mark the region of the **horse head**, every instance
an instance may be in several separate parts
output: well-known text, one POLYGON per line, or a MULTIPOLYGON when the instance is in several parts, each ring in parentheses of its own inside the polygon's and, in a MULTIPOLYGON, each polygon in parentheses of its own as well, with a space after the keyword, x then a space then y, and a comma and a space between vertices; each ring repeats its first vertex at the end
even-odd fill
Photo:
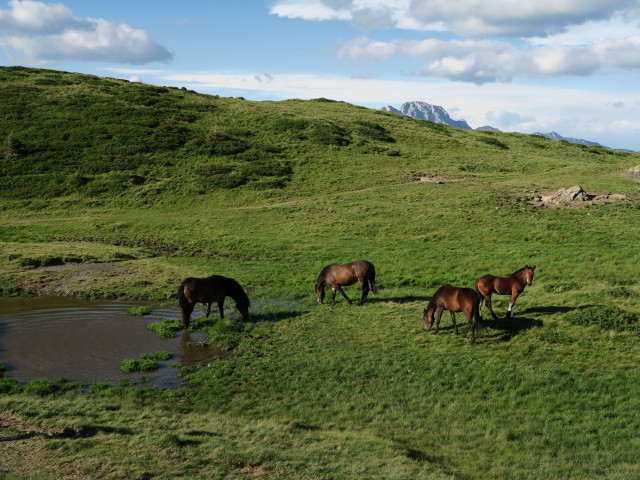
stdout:
POLYGON ((429 331, 433 325, 434 319, 434 309, 430 310, 426 307, 423 312, 423 316, 424 328, 425 331, 429 331))
POLYGON ((524 280, 527 286, 528 285, 532 285, 532 283, 534 276, 536 266, 530 267, 526 264, 524 271, 524 280))
POLYGON ((318 304, 322 304, 325 297, 325 284, 320 281, 316 283, 315 287, 315 291, 317 299, 318 304))

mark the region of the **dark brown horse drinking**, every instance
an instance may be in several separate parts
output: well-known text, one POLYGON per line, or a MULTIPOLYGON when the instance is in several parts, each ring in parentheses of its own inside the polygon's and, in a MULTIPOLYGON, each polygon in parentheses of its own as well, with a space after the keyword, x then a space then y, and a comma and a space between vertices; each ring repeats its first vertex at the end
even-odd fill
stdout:
POLYGON ((471 288, 457 287, 447 284, 436 290, 423 314, 424 328, 427 332, 433 326, 435 313, 435 321, 436 327, 433 333, 438 333, 441 317, 444 310, 450 311, 451 316, 455 329, 455 333, 459 334, 455 316, 455 312, 464 312, 467 323, 467 329, 464 336, 466 336, 471 329, 471 343, 475 342, 477 329, 482 328, 480 311, 481 295, 471 288))
POLYGON ((180 285, 178 289, 178 295, 184 327, 188 328, 190 320, 190 316, 194 308, 196 303, 203 303, 207 304, 206 316, 209 317, 212 302, 216 302, 218 306, 220 317, 224 319, 223 306, 225 297, 230 297, 236 302, 236 306, 245 321, 248 319, 250 302, 246 294, 238 282, 233 279, 217 275, 206 278, 195 278, 191 277, 184 280, 180 285))
POLYGON ((351 304, 351 299, 347 296, 341 287, 351 285, 359 281, 361 292, 361 298, 357 305, 363 305, 367 297, 370 290, 377 295, 378 290, 375 284, 375 268, 373 264, 365 260, 358 260, 347 264, 332 264, 324 267, 319 276, 315 286, 315 290, 318 303, 322 304, 325 296, 325 286, 329 286, 332 291, 332 306, 335 302, 336 292, 340 292, 347 302, 351 304))
POLYGON ((497 276, 489 274, 482 276, 476 280, 475 288, 482 296, 493 318, 497 321, 497 317, 492 308, 491 303, 491 296, 494 292, 499 295, 510 295, 510 300, 506 317, 510 319, 515 301, 527 285, 532 284, 536 266, 532 267, 526 266, 518 270, 511 275, 507 276, 497 276))

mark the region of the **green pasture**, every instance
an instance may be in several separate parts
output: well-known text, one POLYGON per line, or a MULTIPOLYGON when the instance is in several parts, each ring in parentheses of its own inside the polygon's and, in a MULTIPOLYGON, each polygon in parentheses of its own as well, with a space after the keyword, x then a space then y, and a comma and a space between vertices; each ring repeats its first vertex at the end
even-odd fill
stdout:
MULTIPOLYGON (((264 102, 201 95, 185 90, 44 70, 0 68, 0 119, 0 293, 5 296, 51 293, 94 298, 133 298, 172 303, 181 278, 218 274, 232 277, 244 286, 252 302, 250 322, 242 323, 236 311, 223 321, 200 322, 194 327, 209 332, 211 342, 231 352, 196 371, 182 370, 189 386, 171 391, 94 384, 82 387, 59 381, 21 385, 6 375, 0 379, 0 442, 28 433, 41 459, 31 470, 0 470, 0 478, 37 478, 174 479, 280 479, 626 479, 640 477, 640 373, 639 303, 640 183, 623 175, 640 162, 640 155, 553 141, 530 135, 460 130, 327 100, 264 102), (432 293, 443 283, 470 287, 482 273, 509 274, 526 265, 536 265, 536 276, 515 305, 513 319, 493 321, 485 314, 486 330, 474 345, 456 334, 445 312, 438 336, 422 331, 422 311, 432 293), (335 306, 317 305, 312 287, 323 265, 362 258, 375 263, 380 293, 361 307, 339 300, 335 306), (625 201, 543 209, 528 204, 536 196, 576 185, 593 194, 625 194, 625 201)), ((494 311, 504 316, 508 297, 494 297, 494 311)), ((359 296, 355 286, 344 289, 353 298, 359 296)))

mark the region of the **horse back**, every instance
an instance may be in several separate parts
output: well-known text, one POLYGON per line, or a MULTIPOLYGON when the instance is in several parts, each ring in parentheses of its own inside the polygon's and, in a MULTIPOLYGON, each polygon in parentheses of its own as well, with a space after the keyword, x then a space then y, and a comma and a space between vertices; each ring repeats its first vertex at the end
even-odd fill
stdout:
POLYGON ((471 311, 475 302, 475 297, 476 293, 473 289, 464 287, 456 287, 445 283, 434 295, 433 300, 437 306, 453 312, 464 312, 471 311))
POLYGON ((512 289, 513 280, 512 276, 497 276, 488 274, 481 277, 476 280, 476 290, 483 295, 488 295, 492 293, 501 294, 510 294, 512 289))

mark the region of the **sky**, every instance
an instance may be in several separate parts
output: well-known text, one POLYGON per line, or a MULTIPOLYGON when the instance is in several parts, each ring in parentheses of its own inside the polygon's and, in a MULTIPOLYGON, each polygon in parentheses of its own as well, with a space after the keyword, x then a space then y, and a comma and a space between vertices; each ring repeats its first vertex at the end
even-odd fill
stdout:
POLYGON ((0 0, 0 65, 38 67, 126 79, 157 85, 185 87, 201 93, 244 98, 259 101, 326 97, 372 108, 390 105, 397 107, 408 101, 423 101, 444 107, 454 119, 467 121, 473 128, 489 125, 506 132, 556 132, 563 136, 591 140, 610 147, 640 151, 640 0, 184 0, 180 2, 165 0, 0 0))

